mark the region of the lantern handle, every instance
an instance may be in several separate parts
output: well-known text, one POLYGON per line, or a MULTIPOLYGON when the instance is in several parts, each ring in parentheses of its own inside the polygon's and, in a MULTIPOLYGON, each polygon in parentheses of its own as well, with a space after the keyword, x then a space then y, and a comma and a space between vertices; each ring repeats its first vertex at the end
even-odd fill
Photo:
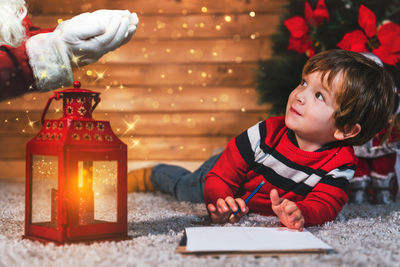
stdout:
POLYGON ((91 114, 93 111, 99 103, 101 100, 100 96, 97 94, 94 96, 94 100, 95 102, 90 111, 91 114))
POLYGON ((41 124, 44 125, 45 117, 46 114, 51 103, 53 99, 59 100, 60 99, 60 95, 59 92, 55 92, 54 95, 49 98, 47 103, 43 111, 41 118, 41 124))

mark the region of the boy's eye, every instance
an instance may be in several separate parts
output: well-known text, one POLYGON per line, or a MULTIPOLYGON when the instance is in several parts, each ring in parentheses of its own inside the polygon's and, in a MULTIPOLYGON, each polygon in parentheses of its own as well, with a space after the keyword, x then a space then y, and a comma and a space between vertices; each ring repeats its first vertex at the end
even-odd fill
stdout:
POLYGON ((324 101, 324 98, 322 94, 323 93, 317 92, 315 95, 316 98, 321 101, 324 101))
POLYGON ((307 86, 307 83, 303 78, 300 83, 301 86, 307 86))

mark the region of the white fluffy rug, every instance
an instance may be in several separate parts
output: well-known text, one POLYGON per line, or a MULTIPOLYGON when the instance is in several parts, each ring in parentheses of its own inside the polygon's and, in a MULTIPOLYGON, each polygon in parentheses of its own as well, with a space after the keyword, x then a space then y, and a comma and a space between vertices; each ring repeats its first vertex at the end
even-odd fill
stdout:
MULTIPOLYGON (((128 241, 96 243, 91 245, 76 244, 63 246, 45 245, 20 238, 24 230, 24 184, 0 182, 0 266, 151 266, 306 266, 400 266, 400 198, 395 204, 387 205, 346 205, 336 220, 319 227, 308 228, 309 231, 333 247, 337 253, 325 255, 311 255, 268 257, 243 256, 231 257, 224 256, 216 257, 206 257, 184 256, 174 252, 181 238, 185 227, 209 224, 204 205, 178 202, 171 197, 162 194, 138 193, 129 194, 128 201, 128 212, 129 234, 134 238, 128 241)), ((279 226, 279 222, 273 217, 265 217, 257 215, 250 215, 241 221, 238 225, 249 226, 279 226)))

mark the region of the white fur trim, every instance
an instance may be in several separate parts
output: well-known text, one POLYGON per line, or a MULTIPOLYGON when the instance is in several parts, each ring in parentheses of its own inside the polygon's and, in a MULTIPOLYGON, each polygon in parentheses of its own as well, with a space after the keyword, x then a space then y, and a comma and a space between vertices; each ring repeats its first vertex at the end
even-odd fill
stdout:
POLYGON ((372 171, 371 173, 371 177, 375 178, 376 179, 391 179, 389 178, 394 177, 394 172, 389 172, 389 173, 385 175, 376 173, 377 172, 372 171))
POLYGON ((26 43, 26 47, 30 65, 33 71, 36 86, 41 91, 47 91, 59 88, 63 86, 70 86, 73 82, 73 76, 71 66, 66 47, 60 38, 58 37, 56 32, 52 32, 50 33, 45 33, 36 35, 28 39, 26 43))

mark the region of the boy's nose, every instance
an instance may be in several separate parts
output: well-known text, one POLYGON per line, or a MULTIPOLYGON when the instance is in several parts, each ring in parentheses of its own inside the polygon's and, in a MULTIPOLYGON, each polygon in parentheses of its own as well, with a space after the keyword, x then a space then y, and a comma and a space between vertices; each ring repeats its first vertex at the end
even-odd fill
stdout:
POLYGON ((299 104, 304 104, 305 98, 304 100, 304 95, 300 92, 298 93, 297 93, 295 97, 297 102, 301 103, 299 104))

